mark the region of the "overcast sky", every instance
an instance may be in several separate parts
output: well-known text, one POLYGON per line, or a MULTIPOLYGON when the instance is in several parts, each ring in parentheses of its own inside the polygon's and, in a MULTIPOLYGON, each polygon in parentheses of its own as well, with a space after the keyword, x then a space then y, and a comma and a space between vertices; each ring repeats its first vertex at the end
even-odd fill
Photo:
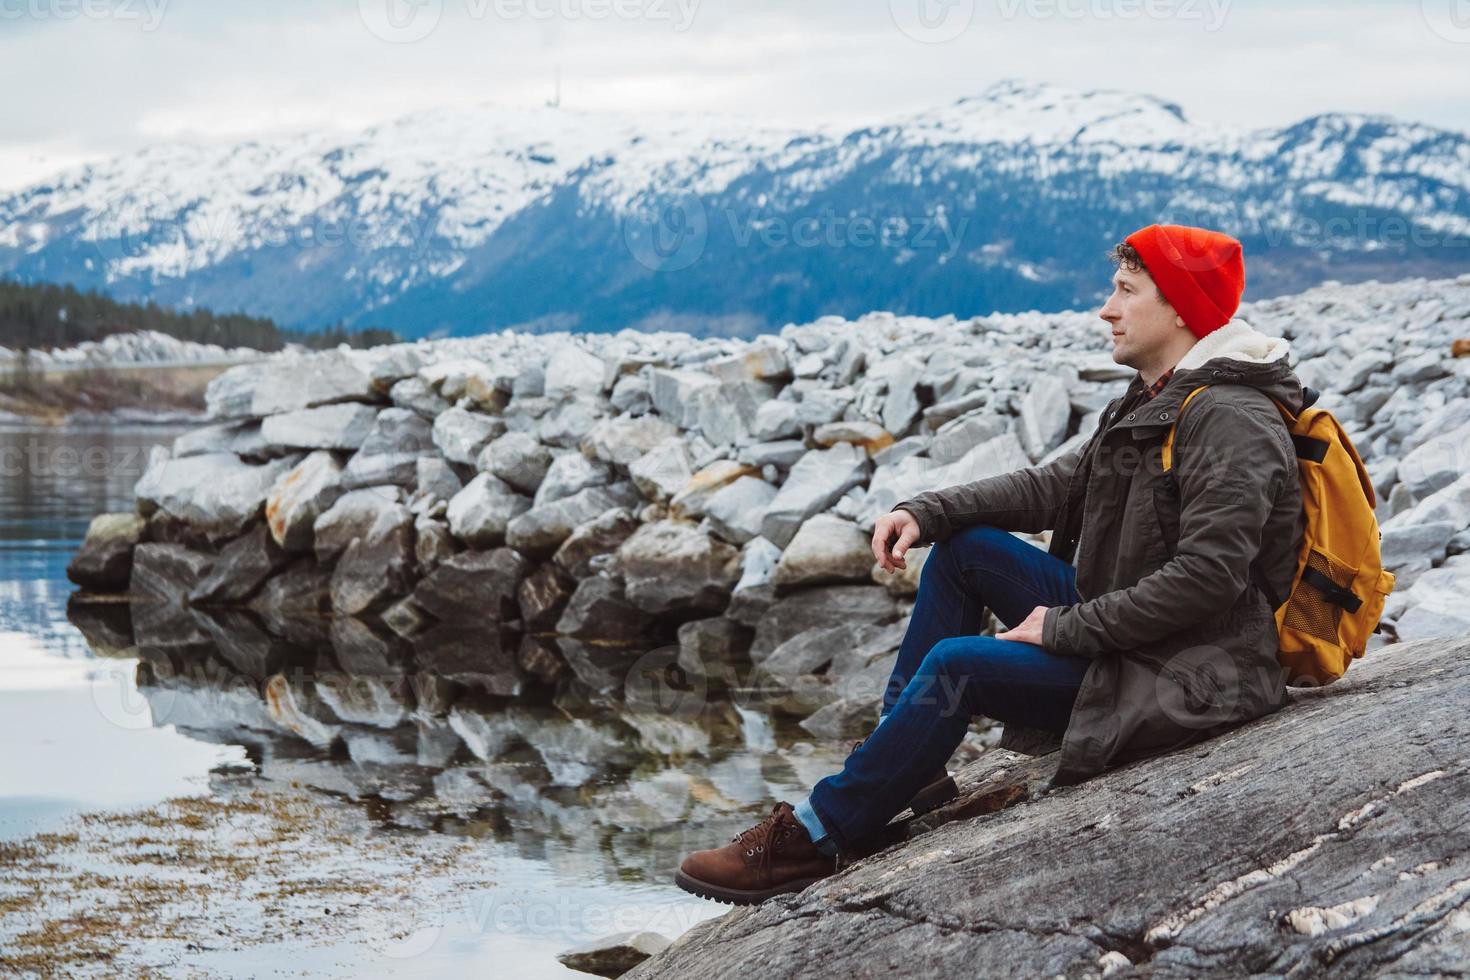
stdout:
POLYGON ((430 107, 485 102, 532 106, 547 100, 560 65, 562 104, 582 109, 731 111, 775 120, 861 123, 952 101, 1008 77, 1150 93, 1178 103, 1195 120, 1250 127, 1282 124, 1325 110, 1383 113, 1470 131, 1470 0, 538 0, 0 0, 0 186, 22 186, 56 169, 167 139, 236 140, 306 127, 351 129, 430 107))

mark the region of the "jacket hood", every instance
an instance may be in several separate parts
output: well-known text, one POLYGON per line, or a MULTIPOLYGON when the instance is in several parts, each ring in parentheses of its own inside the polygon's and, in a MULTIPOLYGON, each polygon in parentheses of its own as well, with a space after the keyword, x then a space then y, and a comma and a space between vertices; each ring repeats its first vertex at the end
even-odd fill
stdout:
POLYGON ((1176 365, 1177 371, 1200 367, 1210 360, 1221 357, 1249 363, 1268 364, 1278 360, 1287 360, 1291 346, 1285 338, 1269 337, 1257 331, 1244 320, 1236 318, 1198 340, 1176 365))
POLYGON ((1169 387, 1178 383, 1184 390, 1203 384, 1223 382, 1249 385, 1257 388, 1280 403, 1295 416, 1301 411, 1304 400, 1301 381, 1289 364, 1290 342, 1284 338, 1264 335, 1241 319, 1235 318, 1199 340, 1177 363, 1169 387))

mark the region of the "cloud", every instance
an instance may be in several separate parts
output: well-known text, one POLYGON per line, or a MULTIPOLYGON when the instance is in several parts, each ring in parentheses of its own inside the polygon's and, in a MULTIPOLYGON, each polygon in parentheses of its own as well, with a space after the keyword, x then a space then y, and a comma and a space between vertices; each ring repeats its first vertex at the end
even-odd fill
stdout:
POLYGON ((559 65, 563 104, 592 109, 730 111, 778 121, 860 124, 953 101, 1007 77, 1146 92, 1179 103, 1195 120, 1247 127, 1281 125, 1321 111, 1369 111, 1461 128, 1470 80, 1470 46, 1435 33, 1425 10, 1442 0, 1343 3, 1320 0, 764 0, 258 0, 187 5, 169 0, 0 0, 0 84, 28 96, 0 103, 0 163, 29 161, 0 171, 0 181, 13 186, 54 158, 58 163, 110 155, 163 139, 236 140, 302 128, 354 129, 429 108, 486 102, 535 106, 549 97, 559 65))

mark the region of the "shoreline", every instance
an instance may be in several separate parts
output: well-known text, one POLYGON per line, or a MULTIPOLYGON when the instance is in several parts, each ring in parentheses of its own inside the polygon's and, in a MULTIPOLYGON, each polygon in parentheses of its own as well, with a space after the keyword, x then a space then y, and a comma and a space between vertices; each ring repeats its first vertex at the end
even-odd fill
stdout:
POLYGON ((33 424, 55 426, 91 426, 121 422, 132 424, 204 423, 206 416, 204 393, 210 381, 234 365, 223 363, 158 366, 146 364, 126 364, 44 372, 19 380, 8 378, 0 385, 0 424, 33 424))

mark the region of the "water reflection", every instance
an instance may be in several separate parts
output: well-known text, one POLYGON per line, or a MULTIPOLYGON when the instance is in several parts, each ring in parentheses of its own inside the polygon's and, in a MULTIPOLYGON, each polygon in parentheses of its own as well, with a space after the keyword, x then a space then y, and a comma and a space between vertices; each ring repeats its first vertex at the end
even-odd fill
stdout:
POLYGON ((86 647, 66 622, 65 605, 74 587, 66 580, 65 567, 85 535, 93 516, 106 510, 132 509, 132 490, 145 468, 149 446, 168 442, 186 427, 137 425, 61 427, 4 424, 0 426, 0 629, 27 634, 39 640, 47 649, 68 656, 86 656, 86 647))
MULTIPOLYGON (((572 678, 499 697, 477 676, 420 669, 442 658, 406 645, 379 626, 344 617, 294 622, 292 637, 280 636, 247 610, 183 608, 170 602, 76 602, 68 615, 99 655, 137 657, 137 682, 153 725, 169 725, 199 741, 242 747, 260 777, 371 805, 375 818, 385 825, 495 838, 523 857, 554 862, 579 875, 619 881, 667 882, 682 855, 746 825, 774 799, 796 799, 841 763, 844 746, 812 744, 802 733, 726 696, 674 701, 633 682, 614 695, 595 691, 572 678)), ((468 652, 484 644, 466 635, 468 652)))

